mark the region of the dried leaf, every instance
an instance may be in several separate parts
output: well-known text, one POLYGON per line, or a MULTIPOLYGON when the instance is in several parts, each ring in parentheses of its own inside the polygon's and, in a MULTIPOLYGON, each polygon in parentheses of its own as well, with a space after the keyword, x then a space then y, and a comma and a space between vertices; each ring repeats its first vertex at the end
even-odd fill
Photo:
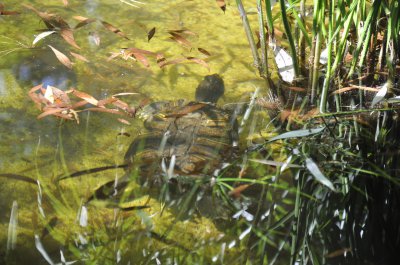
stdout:
POLYGON ((220 9, 225 13, 226 9, 226 4, 224 0, 216 0, 216 2, 220 9))
POLYGON ((194 62, 203 66, 209 70, 210 70, 209 65, 203 60, 198 58, 192 57, 186 57, 188 60, 194 62))
POLYGON ((333 94, 338 94, 342 93, 356 89, 359 89, 367 91, 378 92, 379 90, 380 89, 370 87, 358 86, 353 85, 351 86, 342 88, 337 90, 332 93, 333 94))
POLYGON ((239 198, 242 192, 247 189, 250 185, 251 184, 242 184, 244 185, 240 185, 236 187, 232 190, 229 193, 230 196, 237 198, 239 198))
POLYGON ((206 50, 202 48, 198 48, 198 51, 207 56, 211 56, 211 54, 206 50))
POLYGON ((125 132, 121 132, 116 135, 118 136, 123 136, 130 137, 131 135, 129 133, 125 132))
POLYGON ((78 49, 80 49, 80 48, 75 41, 72 30, 68 28, 69 29, 62 29, 60 32, 60 34, 67 43, 74 47, 78 49))
POLYGON ((124 113, 116 109, 99 108, 88 108, 85 110, 91 111, 102 112, 114 114, 120 115, 124 115, 124 113))
POLYGON ((37 119, 40 119, 50 115, 53 115, 59 113, 63 111, 67 111, 67 109, 65 108, 49 108, 51 109, 47 109, 45 112, 41 113, 38 117, 37 115, 37 119))
POLYGON ((124 119, 120 118, 117 119, 117 120, 124 124, 128 125, 132 124, 130 122, 124 119))
POLYGON ((108 104, 111 104, 119 99, 112 97, 111 98, 107 98, 105 99, 99 100, 97 106, 99 107, 103 107, 108 104))
POLYGON ((98 100, 96 99, 92 96, 88 94, 77 90, 73 90, 72 93, 73 94, 78 97, 85 100, 86 101, 91 104, 97 106, 98 104, 98 100))
POLYGON ((92 18, 78 17, 73 17, 76 19, 81 21, 75 26, 75 29, 77 29, 81 27, 85 26, 96 21, 97 19, 92 18))
POLYGON ((83 21, 89 19, 89 18, 81 16, 73 16, 73 18, 79 21, 83 21))
POLYGON ((189 30, 185 29, 182 29, 178 30, 169 30, 168 33, 170 33, 172 35, 173 33, 178 34, 188 35, 197 36, 197 34, 189 30))
POLYGON ((17 11, 8 11, 3 9, 5 8, 4 5, 0 3, 0 15, 17 15, 21 13, 17 11))
POLYGON ((34 45, 42 39, 56 32, 57 31, 46 31, 44 32, 43 32, 37 35, 33 41, 32 45, 34 45))
POLYGON ((157 63, 160 68, 163 68, 165 65, 167 61, 166 60, 166 59, 163 54, 157 54, 156 57, 157 63))
POLYGON ((157 55, 153 52, 141 49, 135 48, 127 48, 123 50, 125 55, 129 56, 134 53, 146 54, 147 55, 155 56, 157 55))
POLYGON ((156 28, 154 27, 148 32, 147 36, 148 34, 148 43, 150 41, 155 34, 156 30, 156 28))
POLYGON ((81 55, 70 51, 70 54, 77 59, 85 62, 89 62, 89 60, 83 56, 81 55))
POLYGON ((72 63, 68 57, 50 45, 47 46, 50 47, 56 56, 59 61, 68 68, 71 69, 72 69, 72 63))
POLYGON ((63 0, 63 2, 64 6, 68 6, 69 3, 68 0, 63 0))
POLYGON ((120 30, 109 23, 104 21, 101 21, 102 25, 108 30, 128 40, 130 39, 120 30))
POLYGON ((301 87, 289 86, 288 89, 289 89, 296 92, 306 92, 306 89, 301 87))
POLYGON ((58 87, 48 86, 48 88, 50 87, 52 90, 53 95, 54 103, 57 104, 57 107, 69 107, 71 106, 71 102, 67 94, 63 90, 56 88, 58 87))
POLYGON ((150 65, 148 60, 143 54, 139 53, 133 53, 132 56, 139 61, 146 67, 149 67, 150 65))
POLYGON ((169 38, 175 41, 185 47, 189 48, 191 47, 191 43, 186 39, 182 36, 174 32, 168 32, 173 36, 169 38))

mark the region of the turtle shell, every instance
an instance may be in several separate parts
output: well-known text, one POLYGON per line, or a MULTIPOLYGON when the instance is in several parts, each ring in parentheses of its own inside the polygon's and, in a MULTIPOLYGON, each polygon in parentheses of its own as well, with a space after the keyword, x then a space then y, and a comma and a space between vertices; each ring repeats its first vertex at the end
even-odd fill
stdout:
POLYGON ((214 104, 201 102, 189 102, 180 101, 159 103, 157 108, 163 110, 147 118, 144 123, 149 132, 138 137, 133 141, 125 155, 125 160, 131 168, 141 168, 139 174, 142 183, 168 180, 172 178, 176 179, 184 177, 195 178, 211 176, 227 161, 236 153, 238 138, 236 119, 232 119, 230 114, 214 104))

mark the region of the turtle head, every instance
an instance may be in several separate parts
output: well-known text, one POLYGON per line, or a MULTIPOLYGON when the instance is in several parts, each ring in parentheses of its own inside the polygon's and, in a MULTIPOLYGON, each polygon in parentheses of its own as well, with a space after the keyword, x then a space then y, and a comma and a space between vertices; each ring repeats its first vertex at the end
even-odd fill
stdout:
POLYGON ((214 75, 209 75, 205 76, 201 83, 198 86, 196 90, 195 97, 196 101, 205 102, 216 103, 220 97, 224 94, 224 83, 222 78, 217 74, 212 74, 214 75))

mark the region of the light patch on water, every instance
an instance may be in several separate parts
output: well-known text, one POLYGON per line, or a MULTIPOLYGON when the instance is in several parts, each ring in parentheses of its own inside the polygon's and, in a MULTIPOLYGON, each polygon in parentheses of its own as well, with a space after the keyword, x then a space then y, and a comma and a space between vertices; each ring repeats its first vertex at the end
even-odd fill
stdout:
POLYGON ((83 205, 81 208, 80 213, 79 223, 81 227, 86 227, 88 224, 88 212, 86 206, 83 205))
POLYGON ((17 242, 17 238, 18 218, 18 205, 17 201, 13 201, 10 217, 10 219, 8 229, 7 247, 7 251, 12 250, 14 250, 17 242))
POLYGON ((48 254, 43 245, 40 239, 39 235, 35 234, 35 244, 36 248, 42 256, 48 263, 49 264, 53 265, 54 263, 48 254))

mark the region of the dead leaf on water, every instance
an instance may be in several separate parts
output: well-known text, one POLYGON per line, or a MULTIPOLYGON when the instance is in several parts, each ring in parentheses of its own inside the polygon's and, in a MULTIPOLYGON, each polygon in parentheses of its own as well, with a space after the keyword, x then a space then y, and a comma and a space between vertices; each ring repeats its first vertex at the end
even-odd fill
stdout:
POLYGON ((188 60, 196 63, 200 65, 201 65, 209 70, 210 70, 209 65, 203 60, 198 58, 192 57, 186 57, 188 60))
POLYGON ((148 32, 147 36, 148 34, 148 42, 152 39, 155 34, 156 30, 156 28, 154 27, 148 32))
POLYGON ((117 119, 117 120, 124 124, 128 125, 132 124, 130 122, 124 119, 120 118, 117 119))
POLYGON ((0 3, 0 15, 18 15, 21 13, 17 11, 8 11, 3 9, 5 8, 3 4, 0 3))
POLYGON ((224 0, 216 0, 216 2, 220 9, 225 13, 226 9, 226 4, 224 0))
POLYGON ((85 100, 89 103, 96 106, 98 105, 98 100, 96 99, 92 96, 88 94, 77 90, 73 90, 72 93, 73 94, 78 97, 85 100))
POLYGON ((81 55, 70 51, 70 54, 77 59, 85 62, 89 62, 89 60, 85 57, 81 55))
POLYGON ((68 68, 71 69, 72 69, 72 63, 70 59, 64 54, 59 51, 50 45, 47 46, 50 47, 56 56, 59 61, 68 68))
POLYGON ((190 48, 192 46, 190 42, 185 38, 181 35, 177 33, 173 32, 169 32, 170 36, 171 35, 173 36, 169 38, 175 41, 183 46, 187 48, 190 48))
POLYGON ((76 19, 80 21, 75 27, 75 29, 77 29, 81 27, 85 26, 96 21, 97 19, 92 18, 88 18, 77 16, 78 17, 73 17, 76 19))
POLYGON ((211 56, 211 54, 206 50, 202 48, 198 48, 198 51, 207 56, 211 56))
POLYGON ((75 41, 73 34, 73 31, 69 28, 65 28, 67 29, 61 29, 60 34, 67 43, 74 47, 78 49, 80 49, 80 48, 75 41))
POLYGON ((102 25, 108 30, 128 40, 130 39, 119 29, 109 23, 105 21, 101 21, 102 25))

